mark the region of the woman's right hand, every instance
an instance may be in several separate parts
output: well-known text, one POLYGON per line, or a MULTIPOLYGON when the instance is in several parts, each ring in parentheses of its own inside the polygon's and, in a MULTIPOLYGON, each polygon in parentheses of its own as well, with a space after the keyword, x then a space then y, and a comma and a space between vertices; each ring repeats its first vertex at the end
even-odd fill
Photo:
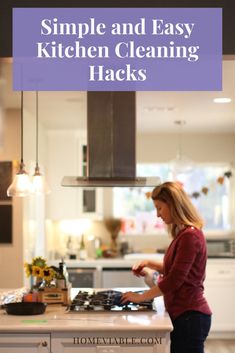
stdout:
POLYGON ((146 274, 145 270, 143 269, 146 267, 148 267, 148 260, 142 260, 144 261, 137 262, 137 263, 133 265, 132 270, 133 274, 138 277, 143 276, 147 275, 146 274))

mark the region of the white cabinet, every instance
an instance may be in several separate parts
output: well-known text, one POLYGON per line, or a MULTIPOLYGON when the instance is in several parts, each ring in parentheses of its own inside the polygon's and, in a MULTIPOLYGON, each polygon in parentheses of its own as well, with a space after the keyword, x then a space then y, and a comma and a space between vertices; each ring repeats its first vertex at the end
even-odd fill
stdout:
POLYGON ((207 274, 205 284, 205 295, 213 312, 212 321, 211 334, 217 335, 217 332, 221 337, 222 333, 226 338, 230 333, 234 338, 235 326, 235 319, 234 321, 235 313, 235 260, 220 259, 218 260, 209 259, 207 265, 207 274))
POLYGON ((48 153, 47 157, 48 169, 48 183, 52 192, 47 195, 47 218, 56 220, 65 219, 73 219, 78 217, 79 203, 79 193, 77 188, 69 188, 61 186, 62 178, 66 175, 77 175, 78 171, 78 159, 76 135, 75 131, 48 131, 48 153))
MULTIPOLYGON (((144 353, 169 353, 169 346, 170 342, 169 337, 169 333, 154 330, 153 332, 141 331, 113 331, 109 334, 107 331, 85 332, 52 333, 51 346, 51 353, 144 353)), ((110 317, 104 317, 104 322, 110 322, 110 317)))
POLYGON ((70 130, 54 131, 48 131, 48 153, 47 157, 48 171, 48 183, 52 192, 47 197, 47 211, 46 209, 47 218, 55 220, 68 219, 75 219, 80 217, 101 218, 102 214, 102 207, 103 203, 102 196, 102 190, 98 188, 92 188, 64 187, 60 186, 64 176, 80 176, 84 175, 86 167, 86 140, 85 135, 77 131, 70 130))
POLYGON ((37 334, 39 333, 31 334, 16 334, 0 333, 0 353, 50 353, 50 334, 37 334))
POLYGON ((104 267, 102 271, 102 287, 105 288, 113 288, 117 287, 121 288, 126 287, 146 287, 143 277, 138 277, 134 276, 131 270, 131 268, 126 268, 122 267, 118 268, 113 267, 107 268, 104 267))

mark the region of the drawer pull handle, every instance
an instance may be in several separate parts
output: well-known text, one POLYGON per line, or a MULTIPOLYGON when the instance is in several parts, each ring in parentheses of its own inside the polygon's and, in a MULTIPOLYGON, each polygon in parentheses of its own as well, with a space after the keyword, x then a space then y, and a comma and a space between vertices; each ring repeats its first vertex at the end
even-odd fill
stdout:
POLYGON ((43 347, 47 347, 48 345, 47 341, 43 341, 42 344, 43 347))
POLYGON ((228 274, 232 272, 228 270, 227 270, 221 270, 220 269, 219 274, 228 274))

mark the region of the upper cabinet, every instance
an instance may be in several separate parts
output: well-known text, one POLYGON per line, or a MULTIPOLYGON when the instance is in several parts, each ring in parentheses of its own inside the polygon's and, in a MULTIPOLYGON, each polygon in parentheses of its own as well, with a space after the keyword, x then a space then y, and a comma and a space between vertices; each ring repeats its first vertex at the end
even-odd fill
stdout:
POLYGON ((102 217, 103 204, 102 195, 102 189, 94 188, 61 187, 61 183, 64 176, 80 176, 85 175, 87 162, 86 157, 86 137, 85 133, 80 132, 73 130, 52 130, 48 132, 48 152, 47 159, 48 181, 51 191, 47 198, 47 218, 56 220, 67 219, 74 219, 82 217, 91 217, 95 219, 102 217))

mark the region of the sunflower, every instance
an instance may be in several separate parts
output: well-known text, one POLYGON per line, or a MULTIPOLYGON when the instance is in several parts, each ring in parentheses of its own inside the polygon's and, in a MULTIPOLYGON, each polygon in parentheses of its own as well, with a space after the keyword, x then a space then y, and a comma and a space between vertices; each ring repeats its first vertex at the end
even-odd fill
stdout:
POLYGON ((32 266, 36 266, 42 268, 46 267, 46 260, 43 258, 39 256, 34 258, 33 258, 32 262, 32 266))
POLYGON ((52 281, 53 278, 55 278, 56 274, 54 270, 50 267, 46 267, 42 269, 42 278, 46 280, 45 281, 49 282, 52 281))
POLYGON ((27 278, 28 277, 32 274, 32 265, 27 263, 25 263, 24 266, 27 278))
POLYGON ((32 275, 36 277, 41 277, 42 279, 43 275, 43 269, 41 267, 33 265, 32 268, 32 275))

